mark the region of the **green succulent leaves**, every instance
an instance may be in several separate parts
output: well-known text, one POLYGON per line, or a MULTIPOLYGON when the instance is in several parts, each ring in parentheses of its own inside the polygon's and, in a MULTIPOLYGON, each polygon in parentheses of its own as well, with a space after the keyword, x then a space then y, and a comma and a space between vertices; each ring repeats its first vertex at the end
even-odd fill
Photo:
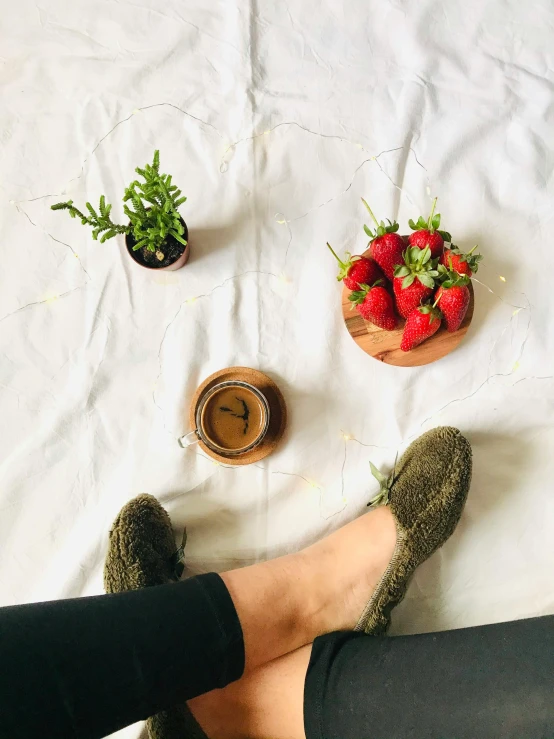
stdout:
POLYGON ((98 210, 94 209, 90 203, 86 203, 87 215, 73 205, 73 201, 62 202, 51 206, 52 210, 68 210, 72 218, 78 217, 83 225, 90 225, 93 229, 93 239, 103 242, 119 234, 132 234, 135 241, 134 252, 145 246, 149 251, 164 254, 160 251, 170 235, 184 246, 188 244, 183 237, 185 230, 177 209, 187 200, 173 183, 171 175, 159 173, 160 155, 157 149, 153 157, 153 162, 135 170, 145 182, 135 180, 125 190, 123 200, 125 213, 131 222, 127 225, 118 225, 111 220, 111 205, 106 203, 104 194, 100 198, 98 210))
POLYGON ((403 277, 402 288, 405 289, 411 286, 416 278, 425 286, 431 289, 435 288, 436 278, 440 275, 437 269, 438 259, 432 260, 430 248, 428 246, 423 249, 416 247, 409 247, 404 253, 404 265, 399 265, 394 269, 394 277, 403 277))
POLYGON ((105 197, 102 195, 99 202, 98 213, 88 201, 85 205, 89 215, 86 215, 74 206, 72 200, 56 204, 51 206, 51 210, 68 210, 71 217, 80 219, 83 225, 89 225, 93 227, 93 239, 97 240, 100 235, 100 243, 118 234, 127 232, 127 228, 113 223, 110 216, 111 205, 105 203, 105 197))
POLYGON ((136 243, 133 247, 134 251, 144 247, 153 252, 158 251, 170 235, 186 247, 187 243, 183 237, 184 229, 177 208, 186 201, 186 197, 181 196, 181 191, 172 182, 172 175, 159 174, 159 150, 154 153, 153 165, 147 165, 143 168, 137 168, 136 171, 144 180, 143 184, 136 179, 126 188, 123 200, 125 204, 124 211, 130 221, 131 230, 136 243), (131 207, 126 204, 130 202, 131 207))

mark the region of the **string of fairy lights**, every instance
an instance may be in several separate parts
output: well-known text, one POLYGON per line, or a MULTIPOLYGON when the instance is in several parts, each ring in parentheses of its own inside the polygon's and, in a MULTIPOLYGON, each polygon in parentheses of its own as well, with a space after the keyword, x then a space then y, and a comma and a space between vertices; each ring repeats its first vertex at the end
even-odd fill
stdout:
MULTIPOLYGON (((164 330, 158 353, 159 370, 152 393, 153 401, 164 417, 164 413, 156 398, 156 390, 163 371, 163 351, 168 332, 185 307, 191 307, 198 301, 207 298, 230 282, 254 274, 277 280, 285 288, 293 283, 286 273, 287 260, 293 240, 291 224, 306 217, 344 195, 351 189, 359 171, 367 165, 375 164, 394 188, 398 189, 409 202, 413 204, 408 192, 392 179, 379 161, 383 156, 408 149, 417 164, 425 174, 427 195, 432 193, 427 170, 418 158, 415 148, 402 146, 392 148, 373 154, 362 144, 342 136, 315 131, 294 121, 281 122, 260 132, 249 135, 230 143, 216 126, 171 103, 158 103, 136 108, 128 115, 120 120, 105 134, 100 138, 82 163, 79 174, 68 182, 67 187, 84 175, 87 163, 116 129, 132 120, 138 115, 147 111, 162 107, 173 109, 199 124, 212 130, 225 142, 219 162, 219 172, 224 175, 229 169, 230 155, 241 145, 268 137, 281 128, 296 128, 310 135, 349 145, 369 155, 355 169, 347 185, 337 194, 300 215, 290 219, 282 212, 275 213, 274 221, 288 230, 281 274, 260 270, 247 270, 229 277, 206 292, 188 297, 181 302, 176 312, 164 330)), ((275 470, 270 474, 295 477, 319 495, 320 516, 325 519, 329 519, 343 511, 348 504, 345 488, 345 473, 348 443, 356 443, 364 447, 396 451, 412 441, 426 424, 452 404, 461 402, 474 396, 494 378, 511 376, 519 369, 521 360, 530 332, 532 311, 530 303, 525 295, 526 305, 515 305, 506 300, 489 286, 473 276, 472 281, 481 286, 503 303, 514 309, 509 321, 491 347, 487 378, 469 394, 449 401, 421 423, 419 430, 393 447, 368 444, 356 438, 353 434, 340 429, 338 435, 344 446, 340 475, 340 508, 325 516, 322 512, 326 489, 323 485, 307 476, 294 472, 275 470), (525 335, 517 357, 510 372, 491 374, 490 370, 494 349, 522 311, 526 311, 528 317, 525 335)), ((22 204, 52 197, 59 197, 67 194, 65 189, 59 194, 46 194, 24 200, 10 200, 10 204, 49 239, 69 249, 78 262, 86 278, 85 283, 59 294, 51 294, 20 307, 1 318, 0 322, 31 307, 55 302, 87 286, 91 279, 79 255, 71 245, 55 237, 30 218, 22 204)), ((236 471, 242 467, 223 464, 199 452, 194 453, 217 467, 236 471)), ((518 382, 528 379, 553 379, 554 376, 523 377, 518 382)), ((503 275, 498 275, 498 280, 504 284, 508 281, 503 275)), ((164 418, 164 428, 174 439, 176 435, 166 427, 164 418)), ((250 465, 260 469, 267 470, 259 465, 250 465)))

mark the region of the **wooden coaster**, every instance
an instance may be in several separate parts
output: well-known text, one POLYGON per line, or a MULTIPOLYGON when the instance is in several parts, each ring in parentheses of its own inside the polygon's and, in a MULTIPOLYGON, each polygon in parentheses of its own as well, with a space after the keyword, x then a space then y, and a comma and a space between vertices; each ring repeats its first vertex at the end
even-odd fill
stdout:
POLYGON ((273 452, 281 440, 285 430, 287 421, 287 409, 283 395, 273 380, 263 373, 257 370, 245 367, 231 367, 219 371, 211 375, 199 386, 194 395, 189 409, 189 422, 192 430, 196 427, 195 418, 198 405, 205 392, 218 383, 230 381, 241 381, 249 383, 261 391, 267 399, 270 407, 270 421, 268 431, 263 441, 255 448, 241 455, 231 456, 226 456, 213 452, 200 440, 198 444, 205 454, 223 464, 236 466, 252 464, 263 459, 273 452))
MULTIPOLYGON (((348 299, 351 291, 343 287, 342 300, 342 308, 343 318, 347 329, 354 340, 362 350, 377 360, 388 364, 405 367, 422 366, 440 359, 456 349, 466 334, 472 319, 474 310, 474 293, 471 281, 468 286, 470 293, 470 303, 464 320, 459 330, 450 334, 445 327, 444 321, 437 333, 410 352, 404 352, 399 348, 405 323, 405 319, 399 319, 399 328, 394 331, 386 331, 363 319, 355 309, 351 310, 352 303, 348 299)), ((368 249, 363 256, 370 256, 368 249)))

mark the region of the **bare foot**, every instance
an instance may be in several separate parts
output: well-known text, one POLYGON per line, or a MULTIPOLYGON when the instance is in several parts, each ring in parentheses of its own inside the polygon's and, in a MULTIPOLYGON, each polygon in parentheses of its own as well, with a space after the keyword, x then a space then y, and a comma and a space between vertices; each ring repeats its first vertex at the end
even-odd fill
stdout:
POLYGON ((319 634, 337 630, 352 630, 356 624, 392 558, 396 544, 396 524, 389 507, 381 507, 367 513, 296 555, 300 559, 306 559, 313 573, 312 589, 319 607, 314 615, 319 634))
POLYGON ((247 671, 311 642, 319 635, 333 631, 353 629, 392 557, 396 542, 396 524, 389 508, 379 508, 364 515, 343 527, 319 542, 297 553, 241 569, 223 573, 222 577, 232 598, 241 623, 244 637, 247 671))
MULTIPOLYGON (((294 599, 287 604, 291 615, 290 629, 305 644, 319 635, 333 631, 353 629, 386 569, 396 546, 396 524, 389 508, 382 507, 366 514, 301 552, 272 561, 274 566, 287 573, 288 586, 280 601, 280 605, 301 582, 302 590, 302 611, 295 610, 294 599)), ((189 701, 188 706, 207 735, 216 739, 260 739, 269 736, 279 739, 305 739, 303 724, 303 698, 304 680, 312 646, 306 646, 268 663, 221 690, 216 690, 189 701)), ((263 634, 256 633, 255 639, 245 640, 251 652, 271 638, 271 629, 266 629, 263 634)), ((273 581, 277 587, 280 576, 273 581)))

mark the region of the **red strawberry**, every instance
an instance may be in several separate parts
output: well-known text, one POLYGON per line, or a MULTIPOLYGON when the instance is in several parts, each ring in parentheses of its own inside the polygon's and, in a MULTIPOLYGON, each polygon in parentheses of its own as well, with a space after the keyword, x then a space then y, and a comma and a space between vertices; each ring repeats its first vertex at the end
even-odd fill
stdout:
POLYGON ((346 252, 346 261, 344 262, 339 258, 332 248, 329 243, 326 244, 336 259, 340 267, 339 273, 336 280, 340 281, 343 280, 346 287, 351 290, 359 290, 361 284, 372 284, 383 277, 382 271, 374 260, 361 256, 351 256, 349 252, 346 252))
POLYGON ((387 331, 391 331, 395 329, 397 325, 397 318, 394 311, 394 305, 392 297, 388 291, 377 283, 371 287, 364 285, 360 285, 360 291, 351 293, 349 300, 355 305, 357 310, 364 319, 387 331))
POLYGON ((430 249, 426 247, 423 251, 416 247, 410 247, 404 253, 404 264, 395 269, 393 284, 393 288, 396 300, 397 310, 402 317, 407 318, 409 314, 425 300, 432 295, 435 285, 435 279, 439 274, 435 268, 435 263, 431 258, 430 249))
POLYGON ((470 300, 470 295, 468 287, 469 279, 468 275, 460 275, 456 272, 447 270, 442 264, 439 268, 442 275, 446 278, 437 292, 434 306, 439 305, 445 319, 448 332, 454 332, 459 329, 466 315, 470 300))
POLYGON ((441 214, 434 214, 437 198, 435 198, 433 202, 431 214, 427 220, 420 216, 416 224, 410 218, 409 223, 410 227, 414 232, 409 236, 408 240, 411 246, 416 246, 421 249, 429 246, 432 258, 440 257, 443 252, 444 244, 444 240, 451 242, 451 236, 447 232, 438 230, 440 225, 441 214))
POLYGON ((399 227, 397 222, 392 223, 388 221, 389 225, 386 227, 383 221, 379 223, 375 217, 368 203, 362 198, 363 202, 375 224, 375 232, 372 232, 367 225, 364 225, 364 231, 371 240, 370 252, 372 257, 379 265, 388 279, 392 280, 395 266, 403 263, 402 256, 405 245, 401 236, 396 233, 399 227))
POLYGON ((400 347, 402 351, 410 351, 435 334, 441 326, 441 313, 435 306, 425 305, 414 309, 408 316, 404 330, 400 347))
POLYGON ((476 245, 466 254, 453 245, 451 249, 446 249, 441 259, 441 264, 447 268, 463 275, 472 276, 472 274, 478 271, 479 262, 483 259, 482 255, 478 254, 473 255, 474 250, 478 247, 476 245))
POLYGON ((432 257, 435 258, 440 257, 443 252, 444 246, 444 239, 438 231, 431 232, 426 229, 421 230, 417 230, 408 237, 409 244, 412 246, 416 246, 421 249, 424 249, 427 245, 430 248, 432 257))

